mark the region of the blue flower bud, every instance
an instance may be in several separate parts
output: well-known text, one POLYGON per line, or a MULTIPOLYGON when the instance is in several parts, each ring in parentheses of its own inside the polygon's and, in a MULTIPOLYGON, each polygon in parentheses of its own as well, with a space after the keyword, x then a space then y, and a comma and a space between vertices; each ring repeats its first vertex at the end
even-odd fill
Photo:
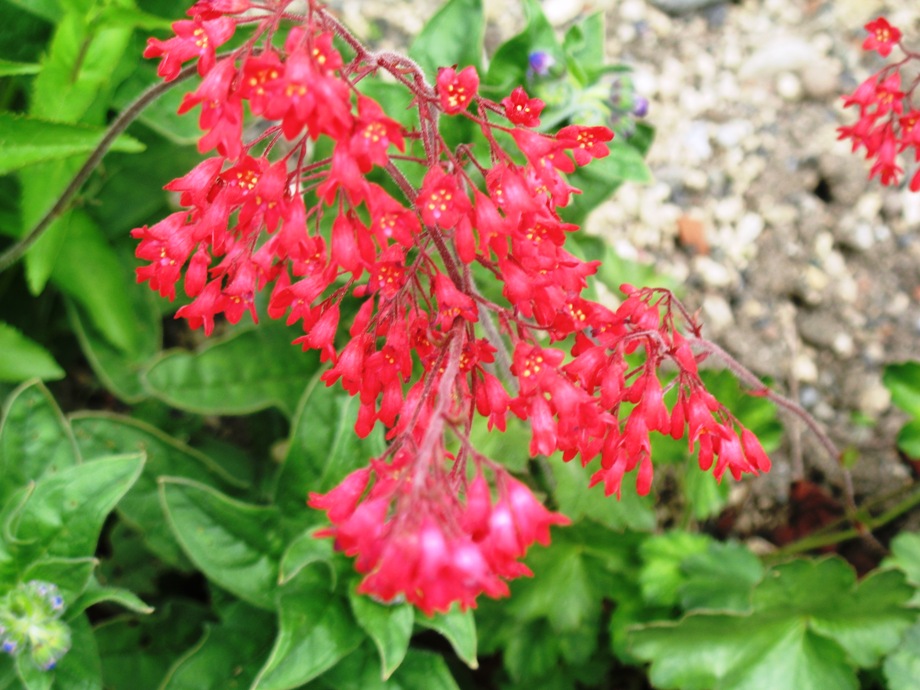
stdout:
POLYGON ((546 76, 556 63, 555 58, 550 54, 544 51, 535 51, 530 53, 528 58, 529 70, 532 74, 539 76, 546 76))

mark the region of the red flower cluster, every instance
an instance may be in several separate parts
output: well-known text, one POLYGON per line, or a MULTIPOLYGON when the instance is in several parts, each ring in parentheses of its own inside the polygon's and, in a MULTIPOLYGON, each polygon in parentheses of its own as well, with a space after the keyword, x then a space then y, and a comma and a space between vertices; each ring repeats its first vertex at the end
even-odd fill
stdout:
POLYGON ((186 60, 197 59, 203 81, 183 102, 182 111, 200 106, 201 150, 217 153, 166 187, 179 193, 183 210, 150 227, 137 228, 140 280, 172 299, 180 276, 192 301, 176 313, 210 334, 220 313, 233 324, 247 312, 256 318, 255 294, 271 289, 267 314, 303 329, 296 342, 331 364, 322 378, 361 398, 356 432, 366 436, 378 422, 388 429, 389 451, 324 495, 311 494, 310 505, 327 511, 333 527, 326 531, 366 575, 361 589, 388 601, 401 595, 427 612, 444 611, 454 602, 473 607, 477 594, 506 595, 506 579, 529 573, 519 560, 533 542, 548 543, 549 525, 567 522, 541 506, 530 491, 469 443, 474 414, 503 431, 509 412, 532 423, 531 453, 601 461, 592 481, 619 495, 623 475, 638 467, 638 489, 645 494, 652 484, 649 432, 688 436, 705 469, 715 463, 715 475, 765 471, 770 464, 755 438, 706 392, 697 374, 697 358, 679 327, 699 336, 699 325, 666 291, 625 289, 627 300, 615 311, 580 296, 597 265, 564 251, 565 238, 577 227, 563 222, 558 212, 576 192, 565 175, 607 153, 613 133, 604 127, 567 126, 553 136, 534 131, 544 104, 518 87, 499 104, 480 96, 476 68, 441 68, 433 86, 412 62, 390 53, 371 53, 313 0, 283 41, 270 39, 284 29, 286 1, 253 6, 243 0, 202 0, 191 9, 192 21, 176 22, 176 38, 151 42, 146 54, 162 58, 160 74, 172 79, 186 60), (355 86, 383 69, 412 91, 419 124, 405 129, 355 86), (438 130, 438 112, 471 120, 489 142, 489 161, 479 161, 470 145, 450 147, 438 130), (258 29, 238 49, 218 58, 213 48, 231 36, 243 10, 258 29), (666 360, 674 364, 676 401, 669 412, 657 370, 666 360), (482 296, 472 266, 500 282, 500 303, 482 296), (243 118, 246 110, 259 120, 254 140, 244 140, 243 118), (416 189, 404 171, 413 165, 424 172, 416 189), (313 159, 312 144, 320 139, 329 156, 313 159), (390 179, 384 186, 368 176, 382 169, 390 179), (350 47, 345 57, 332 44, 335 35, 350 47), (495 501, 485 479, 487 469, 498 491, 495 501), (625 359, 636 352, 646 357, 638 367, 625 359), (498 140, 515 142, 509 151, 498 140))
MULTIPOLYGON (((870 179, 877 175, 883 185, 898 184, 903 168, 898 165, 898 155, 913 149, 915 160, 920 161, 920 111, 912 106, 913 98, 918 83, 915 79, 906 91, 902 91, 901 68, 911 60, 920 60, 920 54, 909 51, 900 44, 901 32, 881 17, 865 26, 869 34, 863 45, 864 50, 876 50, 883 56, 888 56, 895 45, 901 46, 906 58, 901 61, 887 66, 861 83, 855 91, 844 98, 844 107, 858 107, 860 116, 856 124, 838 128, 839 139, 851 139, 853 152, 865 147, 867 159, 874 160, 870 173, 870 179)), ((918 168, 908 185, 912 192, 920 191, 920 168, 918 168)))

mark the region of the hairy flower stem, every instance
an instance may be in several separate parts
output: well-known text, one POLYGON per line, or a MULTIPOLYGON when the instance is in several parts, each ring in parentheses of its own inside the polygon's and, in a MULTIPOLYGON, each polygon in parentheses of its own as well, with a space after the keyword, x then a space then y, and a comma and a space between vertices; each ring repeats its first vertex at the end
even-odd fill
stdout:
POLYGON ((191 65, 182 70, 174 81, 160 82, 150 87, 139 96, 115 118, 85 163, 77 172, 54 204, 29 232, 0 256, 0 273, 4 272, 18 261, 44 233, 55 219, 66 211, 69 203, 82 187, 99 164, 115 141, 139 116, 143 110, 176 85, 197 73, 197 66, 191 65))
POLYGON ((841 463, 842 453, 814 417, 799 404, 767 387, 760 379, 719 346, 707 340, 700 338, 686 337, 690 344, 719 358, 734 375, 753 389, 753 393, 764 397, 803 421, 834 461, 838 463, 842 473, 845 501, 848 518, 854 525, 855 532, 875 541, 867 531, 867 526, 857 518, 858 510, 855 499, 855 491, 850 470, 841 463))

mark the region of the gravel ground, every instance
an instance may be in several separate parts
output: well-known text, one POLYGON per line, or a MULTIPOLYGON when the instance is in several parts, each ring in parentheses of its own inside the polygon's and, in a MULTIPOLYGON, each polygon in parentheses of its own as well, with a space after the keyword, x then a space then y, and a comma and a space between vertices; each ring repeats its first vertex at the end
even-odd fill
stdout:
MULTIPOLYGON (((920 358, 920 195, 867 181, 868 166, 836 138, 836 128, 854 119, 841 109, 841 98, 883 63, 861 51, 862 25, 882 12, 920 47, 920 4, 915 0, 748 0, 733 4, 706 0, 544 0, 544 11, 561 30, 584 12, 603 10, 607 16, 608 58, 632 65, 638 91, 652 103, 648 121, 658 129, 649 160, 657 181, 649 186, 627 185, 591 216, 586 229, 609 239, 624 258, 653 262, 657 271, 682 283, 687 306, 701 309, 706 334, 758 374, 772 377, 779 391, 796 398, 827 428, 839 446, 857 448, 861 456, 853 471, 858 500, 899 488, 910 482, 910 469, 895 453, 894 437, 905 417, 892 408, 881 378, 884 364, 920 358)), ((786 501, 790 481, 802 475, 840 490, 841 472, 809 435, 792 424, 770 475, 740 486, 737 502, 754 490, 761 514, 786 501)), ((355 30, 379 44, 402 49, 436 7, 428 2, 341 1, 333 3, 355 30)), ((486 41, 493 45, 519 31, 524 22, 517 2, 485 0, 490 23, 486 41)))

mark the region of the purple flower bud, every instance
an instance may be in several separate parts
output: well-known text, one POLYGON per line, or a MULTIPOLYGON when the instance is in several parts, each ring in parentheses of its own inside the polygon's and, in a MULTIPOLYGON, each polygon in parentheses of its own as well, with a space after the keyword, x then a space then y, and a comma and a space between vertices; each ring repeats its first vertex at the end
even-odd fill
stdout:
POLYGON ((649 108, 649 101, 645 97, 637 96, 634 101, 632 113, 635 117, 640 118, 644 117, 647 115, 649 108))
POLYGON ((529 54, 528 60, 530 71, 539 76, 546 76, 549 72, 556 62, 554 57, 545 51, 535 51, 529 54))

